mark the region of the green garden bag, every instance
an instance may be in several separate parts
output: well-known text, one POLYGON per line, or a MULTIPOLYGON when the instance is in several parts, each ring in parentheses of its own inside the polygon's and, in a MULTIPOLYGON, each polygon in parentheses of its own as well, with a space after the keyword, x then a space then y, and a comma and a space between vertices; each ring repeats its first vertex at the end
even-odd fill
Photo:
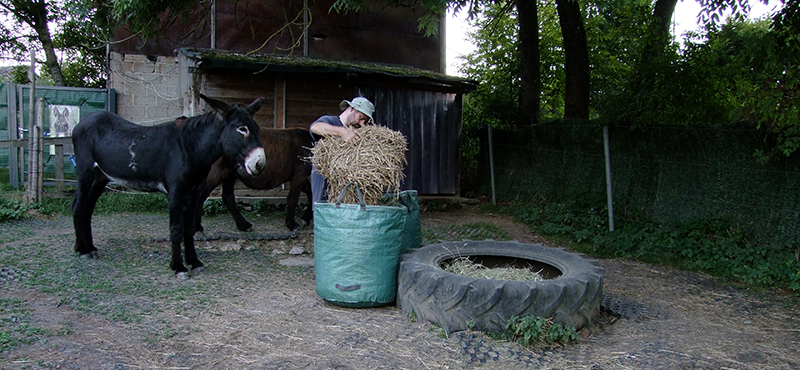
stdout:
POLYGON ((407 207, 407 213, 404 227, 402 244, 400 252, 402 255, 410 249, 418 248, 422 246, 423 240, 421 228, 420 211, 420 207, 417 190, 406 190, 395 194, 386 194, 385 199, 397 199, 392 205, 401 205, 407 207))
POLYGON ((397 288, 397 277, 403 230, 405 225, 407 208, 401 205, 377 206, 365 204, 360 189, 354 184, 348 184, 342 191, 336 203, 316 202, 313 207, 314 219, 314 251, 316 290, 318 295, 325 300, 334 304, 347 307, 371 307, 389 304, 395 301, 397 288), (355 187, 360 204, 342 204, 341 201, 345 193, 351 185, 355 187))

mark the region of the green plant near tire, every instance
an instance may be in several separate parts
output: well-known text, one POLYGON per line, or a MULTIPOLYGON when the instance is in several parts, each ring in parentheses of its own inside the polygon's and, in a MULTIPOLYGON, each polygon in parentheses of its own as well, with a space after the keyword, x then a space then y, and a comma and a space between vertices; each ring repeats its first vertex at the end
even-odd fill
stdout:
POLYGON ((506 325, 506 330, 508 339, 527 347, 535 347, 557 343, 567 343, 578 339, 576 330, 572 327, 553 322, 552 318, 546 318, 539 316, 512 316, 508 321, 506 325))

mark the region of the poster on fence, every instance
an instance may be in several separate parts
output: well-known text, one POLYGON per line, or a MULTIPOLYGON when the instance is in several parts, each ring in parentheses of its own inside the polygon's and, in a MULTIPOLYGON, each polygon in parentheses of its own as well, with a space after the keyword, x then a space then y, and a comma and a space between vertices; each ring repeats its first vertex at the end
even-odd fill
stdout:
POLYGON ((78 124, 80 116, 80 106, 64 105, 49 105, 50 137, 66 137, 71 136, 74 126, 78 124))
MULTIPOLYGON (((49 122, 50 126, 49 131, 49 137, 70 137, 74 128, 78 123, 80 118, 80 107, 71 105, 49 105, 49 122)), ((64 147, 64 154, 73 154, 72 145, 67 143, 64 147)), ((49 152, 51 156, 56 155, 56 150, 55 145, 50 145, 49 152)))

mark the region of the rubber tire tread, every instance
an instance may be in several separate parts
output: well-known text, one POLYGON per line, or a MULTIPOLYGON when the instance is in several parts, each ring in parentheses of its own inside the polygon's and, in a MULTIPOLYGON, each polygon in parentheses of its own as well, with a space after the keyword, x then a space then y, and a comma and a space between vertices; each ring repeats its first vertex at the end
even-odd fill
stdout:
POLYGON ((403 314, 420 320, 439 324, 448 335, 468 328, 491 333, 504 332, 506 324, 512 316, 529 316, 553 317, 555 322, 574 327, 578 330, 591 323, 600 314, 600 304, 603 293, 604 269, 595 261, 560 248, 547 247, 540 243, 533 244, 488 240, 478 241, 447 242, 429 245, 413 250, 402 256, 398 274, 397 306, 401 308, 403 314), (503 256, 542 262, 557 268, 562 273, 557 278, 535 282, 480 279, 446 272, 441 266, 442 262, 455 258, 469 256, 503 256))

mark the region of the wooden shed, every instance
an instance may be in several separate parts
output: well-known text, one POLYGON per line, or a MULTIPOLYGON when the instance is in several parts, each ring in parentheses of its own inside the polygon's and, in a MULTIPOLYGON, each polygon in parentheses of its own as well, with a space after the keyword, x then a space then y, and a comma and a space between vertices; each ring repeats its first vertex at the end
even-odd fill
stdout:
POLYGON ((171 31, 172 37, 147 41, 131 38, 121 29, 116 36, 122 41, 111 48, 109 86, 118 90, 117 111, 135 122, 153 123, 180 115, 190 116, 200 113, 200 93, 226 101, 247 103, 260 96, 267 98, 265 104, 255 117, 261 126, 278 128, 307 127, 320 116, 339 113, 339 102, 363 95, 376 105, 375 122, 405 134, 408 141, 406 176, 402 189, 415 189, 422 195, 459 195, 461 111, 463 94, 476 88, 475 82, 441 73, 444 68, 443 37, 425 37, 417 28, 418 11, 384 5, 353 14, 328 12, 334 0, 303 1, 287 0, 258 4, 250 2, 246 12, 229 3, 241 4, 233 0, 217 0, 216 11, 199 7, 192 20, 171 31), (286 22, 286 14, 305 14, 309 22, 286 22), (208 12, 213 12, 217 31, 205 31, 204 22, 209 22, 208 12), (195 28, 183 38, 176 37, 191 26, 195 28), (281 26, 294 32, 278 32, 281 26))
POLYGON ((474 88, 474 84, 462 79, 413 68, 366 63, 330 61, 306 58, 245 55, 215 50, 180 49, 178 53, 182 81, 188 81, 183 89, 188 92, 186 106, 195 106, 200 103, 196 97, 200 93, 225 100, 249 100, 253 97, 264 96, 273 103, 273 109, 262 109, 255 118, 263 126, 280 128, 307 127, 323 114, 339 114, 339 102, 363 95, 376 105, 375 122, 402 133, 408 140, 407 166, 404 189, 413 189, 424 195, 457 195, 460 164, 459 140, 461 127, 462 94, 474 88))

